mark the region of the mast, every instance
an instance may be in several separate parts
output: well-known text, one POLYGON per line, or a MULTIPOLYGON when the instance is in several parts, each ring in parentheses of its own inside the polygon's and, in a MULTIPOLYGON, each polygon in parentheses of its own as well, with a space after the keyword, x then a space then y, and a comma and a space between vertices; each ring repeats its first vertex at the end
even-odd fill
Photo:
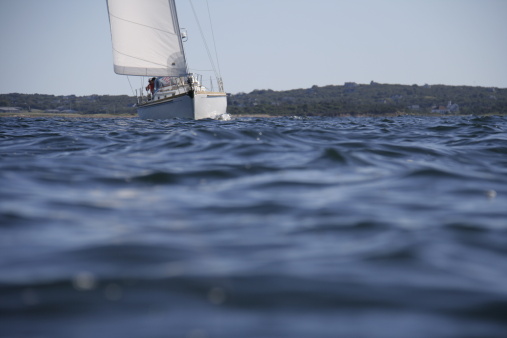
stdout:
POLYGON ((174 0, 169 0, 169 4, 171 8, 171 12, 173 16, 173 20, 172 20, 175 26, 175 30, 177 33, 180 45, 180 46, 183 56, 186 71, 187 75, 189 73, 188 68, 188 64, 186 60, 185 51, 181 34, 181 29, 179 23, 176 4, 174 0))

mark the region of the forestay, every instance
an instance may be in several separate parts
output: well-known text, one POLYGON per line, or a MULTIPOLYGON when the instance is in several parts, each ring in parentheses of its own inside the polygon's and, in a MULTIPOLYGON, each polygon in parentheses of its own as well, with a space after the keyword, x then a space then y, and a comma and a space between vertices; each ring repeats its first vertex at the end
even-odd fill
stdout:
POLYGON ((107 0, 112 39, 114 66, 115 73, 125 75, 154 76, 180 76, 187 73, 187 67, 182 44, 174 0, 107 0))

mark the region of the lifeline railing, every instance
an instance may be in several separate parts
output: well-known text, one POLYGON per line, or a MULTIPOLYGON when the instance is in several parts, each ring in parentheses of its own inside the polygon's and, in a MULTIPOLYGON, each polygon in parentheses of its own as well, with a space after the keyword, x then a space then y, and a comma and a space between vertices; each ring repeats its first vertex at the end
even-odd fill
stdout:
MULTIPOLYGON (((165 92, 170 93, 173 95, 178 95, 186 93, 192 90, 198 92, 209 91, 214 92, 214 84, 213 79, 214 78, 210 77, 209 82, 209 86, 207 89, 203 84, 203 76, 200 74, 191 73, 186 76, 175 77, 170 81, 175 80, 172 84, 165 86, 160 87, 155 90, 154 94, 148 93, 144 95, 143 87, 139 89, 139 96, 137 90, 136 91, 137 103, 138 105, 146 103, 153 100, 157 94, 161 94, 165 92)), ((219 92, 224 92, 222 79, 217 77, 216 82, 219 92)))

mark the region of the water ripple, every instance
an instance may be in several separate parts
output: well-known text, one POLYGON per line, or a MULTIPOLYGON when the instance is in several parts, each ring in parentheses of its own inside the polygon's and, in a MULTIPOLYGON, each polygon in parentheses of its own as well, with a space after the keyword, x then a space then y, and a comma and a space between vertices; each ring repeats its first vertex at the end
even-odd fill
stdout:
POLYGON ((507 204, 507 119, 503 117, 403 117, 385 118, 242 118, 229 121, 145 121, 134 119, 0 118, 0 316, 0 332, 13 336, 89 337, 108 331, 110 336, 151 337, 169 331, 178 337, 328 337, 343 336, 386 337, 503 337, 507 320, 506 258, 507 204))

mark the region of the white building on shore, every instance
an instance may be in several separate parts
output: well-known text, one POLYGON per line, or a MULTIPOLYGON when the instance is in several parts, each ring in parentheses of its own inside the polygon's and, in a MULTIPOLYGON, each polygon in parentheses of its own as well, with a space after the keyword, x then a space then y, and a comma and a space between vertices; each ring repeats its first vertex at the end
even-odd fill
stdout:
POLYGON ((447 106, 436 106, 432 107, 432 113, 448 114, 453 113, 459 113, 459 105, 455 103, 453 104, 450 100, 447 106))
POLYGON ((17 107, 0 107, 0 113, 15 113, 21 111, 21 108, 17 107))

